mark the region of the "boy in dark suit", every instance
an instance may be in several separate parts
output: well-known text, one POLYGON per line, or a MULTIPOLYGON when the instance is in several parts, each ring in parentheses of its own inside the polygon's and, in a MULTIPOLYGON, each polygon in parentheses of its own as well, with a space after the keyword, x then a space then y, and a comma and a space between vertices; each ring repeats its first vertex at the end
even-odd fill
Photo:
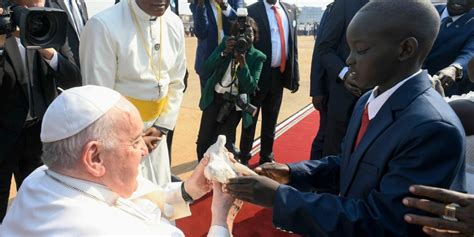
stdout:
POLYGON ((409 186, 417 183, 445 188, 450 186, 464 162, 465 143, 462 125, 452 109, 431 86, 427 73, 420 69, 433 44, 439 29, 439 15, 428 0, 375 0, 370 2, 359 11, 350 23, 347 33, 347 38, 351 51, 347 61, 349 72, 360 89, 374 88, 360 98, 356 104, 342 147, 342 155, 292 164, 266 164, 256 169, 259 173, 274 179, 261 176, 241 177, 230 180, 226 187, 227 191, 239 199, 267 207, 273 207, 273 222, 275 226, 301 234, 313 236, 423 236, 421 228, 404 222, 404 214, 417 211, 402 204, 402 199, 409 194, 409 186), (302 192, 313 189, 329 189, 338 194, 302 192))

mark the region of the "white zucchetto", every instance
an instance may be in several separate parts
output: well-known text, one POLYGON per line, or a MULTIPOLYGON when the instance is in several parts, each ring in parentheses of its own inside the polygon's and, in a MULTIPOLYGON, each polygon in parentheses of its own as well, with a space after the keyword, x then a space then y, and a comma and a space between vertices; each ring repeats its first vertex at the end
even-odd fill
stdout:
POLYGON ((61 140, 72 136, 78 133, 93 123, 106 113, 119 101, 121 97, 120 93, 108 88, 99 86, 87 85, 88 86, 76 87, 63 91, 51 104, 48 108, 43 118, 40 137, 42 142, 52 142, 61 140))

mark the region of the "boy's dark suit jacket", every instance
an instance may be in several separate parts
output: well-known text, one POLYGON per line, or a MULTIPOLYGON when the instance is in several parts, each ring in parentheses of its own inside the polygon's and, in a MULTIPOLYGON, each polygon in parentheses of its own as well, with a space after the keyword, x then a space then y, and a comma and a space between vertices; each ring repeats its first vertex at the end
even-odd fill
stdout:
POLYGON ((463 128, 455 113, 439 94, 432 88, 426 72, 423 72, 402 85, 386 102, 375 117, 370 122, 365 134, 357 148, 353 150, 354 145, 361 121, 362 114, 370 93, 367 93, 359 99, 355 107, 343 145, 342 155, 330 156, 318 161, 307 161, 290 165, 291 175, 291 186, 281 185, 277 191, 273 211, 273 221, 275 226, 298 233, 313 236, 424 236, 419 226, 407 224, 402 217, 407 213, 420 213, 413 209, 409 209, 402 204, 403 197, 410 196, 409 186, 415 184, 427 185, 448 188, 456 175, 464 162, 465 148, 465 136, 463 128), (309 188, 324 189, 332 189, 341 195, 304 193, 294 189, 305 190, 309 188))

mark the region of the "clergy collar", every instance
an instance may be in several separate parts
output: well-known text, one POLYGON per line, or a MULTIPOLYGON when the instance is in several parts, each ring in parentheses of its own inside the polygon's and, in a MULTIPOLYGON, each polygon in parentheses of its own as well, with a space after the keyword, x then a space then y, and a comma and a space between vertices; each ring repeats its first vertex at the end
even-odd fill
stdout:
POLYGON ((60 174, 49 169, 45 169, 45 173, 53 179, 58 180, 67 185, 78 189, 82 191, 99 199, 100 200, 112 205, 116 203, 120 196, 103 185, 96 183, 60 174))
MULTIPOLYGON (((157 19, 159 17, 155 16, 152 16, 148 14, 140 8, 136 2, 136 0, 129 0, 131 1, 132 9, 135 13, 138 19, 140 20, 149 21, 153 21, 157 19)), ((166 14, 170 7, 168 7, 168 8, 163 15, 163 16, 166 14)), ((124 0, 127 1, 128 3, 128 0, 124 0)))

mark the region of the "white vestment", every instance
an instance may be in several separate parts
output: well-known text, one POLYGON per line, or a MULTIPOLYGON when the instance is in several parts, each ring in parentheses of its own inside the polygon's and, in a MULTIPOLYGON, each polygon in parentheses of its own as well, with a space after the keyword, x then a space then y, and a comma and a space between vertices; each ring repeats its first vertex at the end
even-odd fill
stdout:
MULTIPOLYGON (((130 198, 124 199, 104 186, 94 183, 58 174, 42 166, 25 179, 19 191, 0 228, 0 236, 10 237, 17 236, 84 236, 125 235, 184 236, 180 230, 171 224, 164 216, 169 215, 172 219, 186 216, 190 214, 189 207, 181 196, 180 187, 181 183, 171 183, 161 189, 144 178, 138 178, 138 187, 136 191, 130 198), (145 195, 155 192, 159 193, 165 207, 163 211, 145 195)), ((230 236, 226 228, 218 226, 212 226, 208 236, 230 236)))
MULTIPOLYGON (((186 70, 184 37, 184 29, 181 19, 168 9, 163 16, 156 18, 152 17, 139 8, 134 0, 125 0, 96 15, 88 21, 81 36, 80 55, 83 84, 90 84, 103 86, 111 88, 130 98, 145 101, 154 101, 167 100, 166 104, 160 114, 147 119, 142 115, 143 109, 139 108, 146 129, 153 125, 170 130, 174 129, 183 96, 184 84, 184 78, 186 70)), ((165 135, 156 149, 142 161, 142 173, 145 177, 159 185, 170 183, 170 167, 165 135)))

